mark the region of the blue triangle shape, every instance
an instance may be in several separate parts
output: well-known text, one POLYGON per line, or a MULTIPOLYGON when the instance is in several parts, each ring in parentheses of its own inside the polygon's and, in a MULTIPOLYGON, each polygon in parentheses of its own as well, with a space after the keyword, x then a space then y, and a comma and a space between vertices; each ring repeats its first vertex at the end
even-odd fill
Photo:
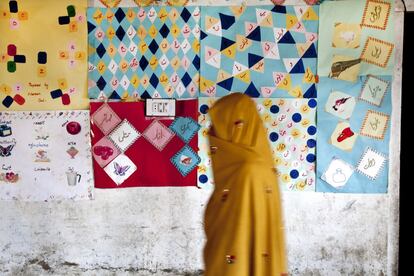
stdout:
POLYGON ((253 67, 256 64, 261 60, 264 58, 261 56, 250 53, 248 55, 248 64, 249 68, 253 67))
POLYGON ((316 48, 314 44, 314 42, 306 51, 303 55, 302 58, 317 58, 317 53, 316 48))
POLYGON ((222 29, 226 30, 230 28, 235 22, 235 17, 233 16, 228 15, 220 13, 219 13, 222 29))
POLYGON ((120 100, 121 98, 116 91, 113 91, 110 97, 108 98, 111 99, 120 100))
POLYGON ((146 90, 141 96, 142 99, 151 99, 151 96, 150 95, 146 90))
POLYGON ((231 78, 224 80, 216 84, 218 85, 225 89, 229 91, 231 91, 231 90, 233 83, 234 78, 232 76, 231 78))
POLYGON ((261 41, 261 34, 260 27, 258 27, 252 31, 246 38, 256 41, 261 41))
POLYGON ((317 96, 317 92, 315 84, 311 84, 313 85, 307 90, 303 96, 305 98, 316 98, 317 96))
POLYGON ((295 41, 292 36, 290 32, 288 31, 279 41, 278 43, 289 44, 295 44, 295 41))
POLYGON ((289 73, 293 74, 296 73, 305 73, 305 71, 303 61, 304 60, 300 59, 291 70, 289 73))
POLYGON ((221 44, 221 46, 220 51, 221 51, 229 47, 234 44, 235 44, 235 41, 228 39, 224 37, 222 37, 221 44))
POLYGON ((251 97, 256 98, 260 97, 260 93, 259 92, 252 82, 251 82, 249 86, 245 92, 245 94, 251 97))
POLYGON ((207 34, 205 32, 201 31, 200 35, 200 39, 203 40, 206 36, 207 38, 207 34))
POLYGON ((88 27, 87 25, 88 29, 88 33, 91 33, 96 27, 96 26, 88 21, 88 27))
POLYGON ((281 5, 275 5, 274 8, 273 7, 271 11, 277 13, 281 13, 286 14, 286 7, 281 5))

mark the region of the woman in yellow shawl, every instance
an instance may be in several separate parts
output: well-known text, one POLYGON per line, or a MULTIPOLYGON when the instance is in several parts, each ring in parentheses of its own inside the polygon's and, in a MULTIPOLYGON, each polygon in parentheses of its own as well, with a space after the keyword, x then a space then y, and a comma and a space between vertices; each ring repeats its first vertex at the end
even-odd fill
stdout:
POLYGON ((272 156, 264 127, 254 102, 246 95, 239 93, 235 93, 219 99, 209 111, 212 124, 209 134, 210 148, 212 155, 213 174, 215 181, 215 189, 208 203, 205 213, 204 226, 207 240, 204 250, 205 276, 272 276, 287 275, 287 270, 280 198, 276 175, 273 166, 272 156))

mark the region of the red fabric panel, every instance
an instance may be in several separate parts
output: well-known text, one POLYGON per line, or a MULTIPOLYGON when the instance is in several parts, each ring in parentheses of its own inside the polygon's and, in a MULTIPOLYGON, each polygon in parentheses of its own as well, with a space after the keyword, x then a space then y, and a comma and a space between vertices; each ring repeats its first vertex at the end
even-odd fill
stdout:
MULTIPOLYGON (((197 186, 197 167, 185 177, 177 170, 170 160, 185 144, 176 134, 161 152, 156 148, 142 136, 129 148, 125 151, 125 155, 129 157, 137 166, 137 170, 124 182, 118 187, 94 159, 93 161, 95 184, 95 188, 115 188, 138 187, 161 186, 197 186)), ((108 103, 121 119, 126 119, 142 134, 154 119, 146 119, 145 114, 145 102, 129 102, 125 103, 119 102, 108 103)), ((177 101, 176 108, 176 117, 192 117, 197 123, 198 117, 198 100, 183 100, 177 101)), ((92 141, 92 145, 98 142, 104 135, 97 126, 91 124, 91 128, 93 132, 92 141)), ((196 134, 188 144, 195 152, 198 152, 198 135, 196 134)), ((92 102, 90 106, 91 115, 104 103, 94 103, 92 102)), ((174 120, 159 120, 168 128, 174 120)))

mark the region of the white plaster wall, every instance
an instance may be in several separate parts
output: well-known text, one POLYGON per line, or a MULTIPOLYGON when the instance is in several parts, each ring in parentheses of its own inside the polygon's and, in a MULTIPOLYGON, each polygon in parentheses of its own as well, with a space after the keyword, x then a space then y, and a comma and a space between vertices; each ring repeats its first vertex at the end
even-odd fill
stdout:
MULTIPOLYGON (((96 190, 94 201, 73 202, 67 201, 44 203, 0 202, 0 275, 200 275, 203 265, 201 256, 204 242, 202 220, 205 203, 210 192, 191 187, 185 188, 148 188, 113 190, 96 190)), ((399 218, 399 163, 401 84, 401 51, 403 14, 399 11, 396 19, 397 63, 393 88, 393 104, 389 194, 383 195, 356 195, 284 192, 283 197, 284 216, 286 221, 289 267, 292 275, 397 275, 398 232, 399 218)), ((401 11, 401 4, 395 7, 401 11)))

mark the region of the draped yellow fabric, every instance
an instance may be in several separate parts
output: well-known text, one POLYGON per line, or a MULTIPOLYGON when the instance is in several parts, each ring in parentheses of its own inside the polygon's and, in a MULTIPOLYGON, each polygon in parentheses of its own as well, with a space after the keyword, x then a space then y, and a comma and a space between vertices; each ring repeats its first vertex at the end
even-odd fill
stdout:
POLYGON ((273 169, 272 156, 264 127, 256 108, 255 104, 248 96, 238 93, 233 93, 217 101, 209 111, 212 127, 209 136, 212 158, 213 171, 215 182, 215 188, 206 208, 204 223, 207 240, 204 250, 205 276, 265 276, 285 275, 287 269, 280 197, 276 175, 273 169))

